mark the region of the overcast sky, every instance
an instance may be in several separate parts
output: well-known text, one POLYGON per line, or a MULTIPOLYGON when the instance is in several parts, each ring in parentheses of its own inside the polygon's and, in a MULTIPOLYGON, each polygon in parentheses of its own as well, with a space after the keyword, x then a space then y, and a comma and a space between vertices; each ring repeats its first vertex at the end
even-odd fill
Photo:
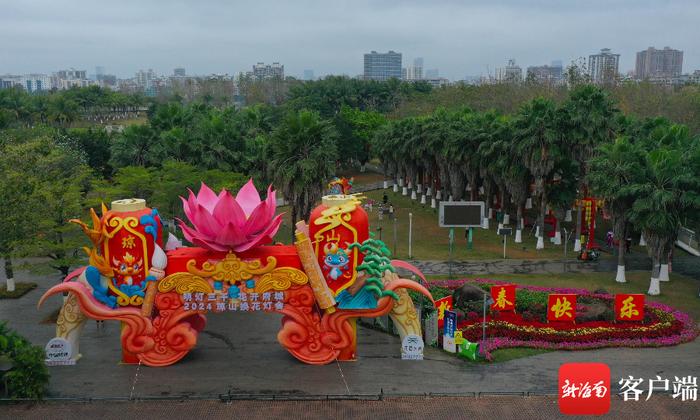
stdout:
POLYGON ((391 49, 403 53, 404 66, 416 57, 424 57, 425 69, 438 68, 441 75, 454 80, 470 75, 486 75, 513 57, 523 68, 560 59, 566 65, 573 59, 588 55, 606 47, 621 55, 620 71, 625 72, 634 68, 635 53, 649 46, 670 46, 684 51, 684 73, 700 68, 700 0, 657 1, 643 0, 462 0, 313 1, 301 0, 278 1, 204 0, 189 1, 167 0, 35 0, 0 0, 0 73, 50 72, 69 67, 85 69, 92 75, 97 65, 120 77, 131 77, 137 70, 152 68, 160 74, 171 74, 174 67, 184 66, 188 74, 235 73, 248 70, 258 61, 283 63, 287 75, 298 76, 306 69, 313 69, 316 75, 335 74, 358 75, 363 71, 363 53, 375 50, 382 52, 391 49))

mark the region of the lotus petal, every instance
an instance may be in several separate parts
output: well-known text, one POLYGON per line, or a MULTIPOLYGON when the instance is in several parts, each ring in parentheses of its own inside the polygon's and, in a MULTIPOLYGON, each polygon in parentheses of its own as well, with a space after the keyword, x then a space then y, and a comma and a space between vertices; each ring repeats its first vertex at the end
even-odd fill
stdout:
POLYGON ((282 219, 280 214, 264 232, 254 237, 255 238, 250 238, 249 241, 234 248, 235 252, 242 252, 270 242, 272 242, 274 236, 277 232, 281 224, 282 219))
POLYGON ((271 217, 268 215, 269 213, 267 202, 263 201, 253 211, 245 222, 243 231, 247 235, 251 235, 264 229, 270 222, 271 217))
POLYGON ((236 196, 236 200, 244 211, 247 218, 255 208, 261 201, 259 194, 253 183, 252 178, 241 188, 236 196))
POLYGON ((228 222, 233 221, 238 226, 244 226, 246 222, 246 215, 239 204, 230 193, 228 190, 223 189, 219 195, 219 200, 213 211, 213 215, 220 226, 225 226, 228 222))
POLYGON ((215 242, 222 244, 229 244, 235 246, 242 243, 245 243, 247 240, 246 236, 244 235, 242 231, 234 221, 231 221, 223 227, 218 233, 215 237, 215 242))
POLYGON ((198 204, 194 212, 193 211, 194 220, 190 220, 193 224, 196 229, 201 233, 208 236, 215 236, 221 228, 221 224, 217 221, 211 213, 205 209, 202 205, 198 204))
POLYGON ((218 197, 206 184, 202 182, 201 185, 200 190, 197 196, 197 200, 199 204, 203 206, 211 213, 216 205, 218 201, 218 197))

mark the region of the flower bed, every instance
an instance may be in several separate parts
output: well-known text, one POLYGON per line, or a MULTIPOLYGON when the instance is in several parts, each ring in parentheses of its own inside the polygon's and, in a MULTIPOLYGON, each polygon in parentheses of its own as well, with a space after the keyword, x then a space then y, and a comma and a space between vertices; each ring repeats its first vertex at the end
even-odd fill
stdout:
MULTIPOLYGON (((560 350, 577 350, 610 347, 655 347, 675 345, 694 340, 699 333, 689 315, 663 304, 652 302, 645 302, 646 316, 643 322, 614 322, 609 314, 601 315, 599 319, 574 324, 545 322, 546 306, 542 304, 548 293, 569 293, 578 295, 580 300, 586 303, 580 305, 585 309, 587 304, 602 304, 611 307, 614 301, 614 295, 594 293, 584 289, 566 288, 555 288, 521 285, 516 285, 516 313, 494 313, 487 316, 487 338, 482 342, 482 318, 469 313, 458 325, 458 329, 462 330, 464 339, 479 343, 480 354, 488 360, 492 360, 491 352, 497 349, 520 347, 560 350)), ((512 284, 507 282, 484 279, 464 279, 460 280, 431 282, 431 286, 452 289, 456 289, 468 281, 487 290, 490 285, 512 284)), ((584 314, 577 312, 577 318, 584 314)))

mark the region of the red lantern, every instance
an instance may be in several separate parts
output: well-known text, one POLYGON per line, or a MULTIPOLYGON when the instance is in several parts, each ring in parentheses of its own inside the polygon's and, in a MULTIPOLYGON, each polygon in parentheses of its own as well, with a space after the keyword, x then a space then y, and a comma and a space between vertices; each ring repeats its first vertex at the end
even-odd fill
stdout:
POLYGON ((348 251, 348 245, 355 242, 361 243, 369 238, 368 216, 362 207, 359 199, 350 195, 330 195, 324 197, 321 204, 311 212, 309 225, 310 237, 314 245, 314 250, 326 281, 330 289, 336 296, 354 283, 357 274, 356 267, 363 262, 363 254, 356 248, 348 251))

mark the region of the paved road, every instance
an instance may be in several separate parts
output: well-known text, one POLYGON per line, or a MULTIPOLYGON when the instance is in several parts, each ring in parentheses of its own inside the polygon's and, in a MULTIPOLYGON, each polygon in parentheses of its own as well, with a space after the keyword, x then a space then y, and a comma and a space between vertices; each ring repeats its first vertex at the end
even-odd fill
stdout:
MULTIPOLYGON (((190 420, 203 418, 220 419, 242 418, 251 419, 341 419, 345 418, 378 420, 383 419, 424 419, 429 418, 462 419, 536 419, 565 418, 559 412, 556 398, 544 396, 521 397, 517 396, 485 397, 428 397, 386 398, 382 400, 276 401, 245 400, 228 403, 213 400, 197 401, 134 401, 130 402, 46 403, 34 405, 17 405, 0 407, 0 420, 5 418, 14 420, 43 418, 60 419, 113 419, 117 420, 144 419, 190 420)), ((667 396, 656 396, 648 401, 625 402, 616 397, 612 399, 610 412, 602 418, 689 419, 697 417, 700 403, 674 400, 667 396)), ((569 419, 580 418, 565 416, 569 419)))
MULTIPOLYGON (((50 397, 95 397, 128 398, 198 396, 215 398, 221 394, 283 394, 289 395, 406 394, 486 392, 550 392, 556 388, 558 368, 561 363, 595 361, 607 363, 611 366, 613 380, 630 375, 643 378, 700 375, 700 340, 678 346, 653 349, 636 349, 618 348, 576 352, 553 352, 497 364, 480 364, 468 363, 435 349, 427 349, 425 361, 404 361, 400 359, 399 338, 369 329, 359 328, 358 361, 316 366, 307 366, 297 361, 278 345, 275 338, 279 327, 279 315, 259 313, 211 315, 195 350, 177 365, 165 368, 151 368, 120 364, 118 324, 107 321, 105 331, 98 331, 95 322, 89 321, 85 327, 81 348, 83 357, 76 366, 51 367, 50 397)), ((54 335, 54 326, 38 323, 61 305, 61 297, 52 297, 38 312, 35 306, 41 294, 58 279, 31 278, 41 286, 19 300, 0 300, 0 318, 41 347, 54 335)), ((26 273, 18 273, 18 280, 28 279, 26 273)))

